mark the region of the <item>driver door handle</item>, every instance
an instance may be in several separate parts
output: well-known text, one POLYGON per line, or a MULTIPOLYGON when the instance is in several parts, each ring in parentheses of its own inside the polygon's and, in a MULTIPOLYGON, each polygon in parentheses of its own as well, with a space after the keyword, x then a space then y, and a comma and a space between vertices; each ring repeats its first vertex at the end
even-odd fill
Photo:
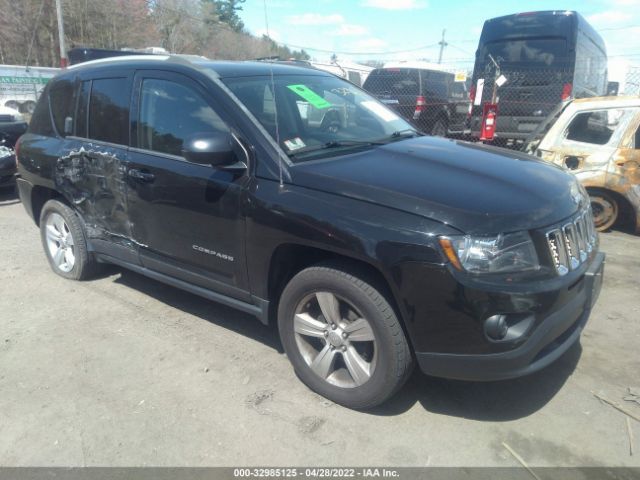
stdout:
POLYGON ((152 182, 155 178, 154 174, 149 172, 137 169, 129 169, 128 172, 129 177, 133 178, 140 181, 148 183, 152 182))

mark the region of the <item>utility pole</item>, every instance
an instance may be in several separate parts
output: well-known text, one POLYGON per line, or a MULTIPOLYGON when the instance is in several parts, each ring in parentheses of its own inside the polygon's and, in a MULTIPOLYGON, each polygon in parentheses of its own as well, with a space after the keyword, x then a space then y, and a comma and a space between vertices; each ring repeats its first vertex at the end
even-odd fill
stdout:
POLYGON ((438 60, 438 64, 441 64, 443 55, 444 49, 448 44, 445 40, 445 35, 446 29, 443 29, 442 34, 442 38, 440 42, 438 43, 440 46, 440 50, 438 60))
POLYGON ((60 57, 60 67, 65 69, 68 65, 68 61, 65 44, 65 40, 63 20, 61 0, 55 0, 56 5, 56 9, 58 28, 59 41, 60 57))

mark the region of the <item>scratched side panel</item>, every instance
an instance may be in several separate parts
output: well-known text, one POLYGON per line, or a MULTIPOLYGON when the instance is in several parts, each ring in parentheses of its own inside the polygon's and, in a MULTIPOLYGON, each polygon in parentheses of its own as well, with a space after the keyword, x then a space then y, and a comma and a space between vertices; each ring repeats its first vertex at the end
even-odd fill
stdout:
POLYGON ((70 139, 57 160, 53 174, 54 186, 69 199, 83 217, 86 227, 88 237, 128 244, 132 243, 132 228, 128 217, 126 175, 127 152, 125 148, 70 139))

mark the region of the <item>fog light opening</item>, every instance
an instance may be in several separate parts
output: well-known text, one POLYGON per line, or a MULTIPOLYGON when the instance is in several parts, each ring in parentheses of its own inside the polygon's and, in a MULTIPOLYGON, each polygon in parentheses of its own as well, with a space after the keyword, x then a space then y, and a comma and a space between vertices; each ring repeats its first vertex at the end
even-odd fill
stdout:
POLYGON ((492 340, 497 341, 501 340, 505 338, 508 332, 509 326, 505 315, 499 314, 498 315, 494 315, 486 319, 484 323, 484 329, 487 336, 492 340))

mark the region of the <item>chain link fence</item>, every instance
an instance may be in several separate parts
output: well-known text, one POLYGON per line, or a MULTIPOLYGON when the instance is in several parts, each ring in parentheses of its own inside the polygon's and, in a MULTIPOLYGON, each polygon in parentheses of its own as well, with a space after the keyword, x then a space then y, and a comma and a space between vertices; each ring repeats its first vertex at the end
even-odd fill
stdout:
POLYGON ((477 141, 481 139, 485 104, 495 104, 495 128, 492 139, 485 142, 515 149, 522 149, 530 141, 540 137, 552 124, 564 104, 572 99, 599 96, 640 95, 640 66, 629 66, 609 72, 602 62, 589 62, 588 58, 586 63, 570 69, 550 68, 501 68, 496 65, 489 65, 481 73, 445 65, 423 65, 419 62, 409 63, 403 66, 390 66, 372 71, 364 83, 363 87, 423 132, 434 135, 477 141))

